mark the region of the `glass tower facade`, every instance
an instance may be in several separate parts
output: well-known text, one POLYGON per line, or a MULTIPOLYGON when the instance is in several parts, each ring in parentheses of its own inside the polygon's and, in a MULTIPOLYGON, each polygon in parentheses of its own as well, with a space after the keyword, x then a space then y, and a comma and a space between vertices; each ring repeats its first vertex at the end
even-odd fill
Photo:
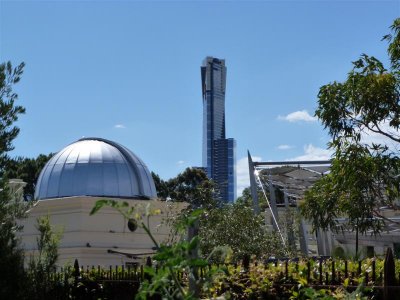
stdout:
POLYGON ((236 198, 236 142, 233 138, 226 139, 225 132, 225 101, 226 79, 226 71, 225 60, 210 57, 206 57, 201 68, 202 89, 203 103, 203 167, 207 170, 207 174, 215 183, 218 191, 217 196, 220 200, 227 202, 233 202, 236 198))

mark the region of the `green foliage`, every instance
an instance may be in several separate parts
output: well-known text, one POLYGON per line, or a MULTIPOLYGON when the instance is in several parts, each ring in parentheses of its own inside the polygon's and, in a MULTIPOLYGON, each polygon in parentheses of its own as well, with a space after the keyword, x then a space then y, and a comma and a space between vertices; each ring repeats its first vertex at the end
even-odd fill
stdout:
POLYGON ((146 267, 145 272, 149 277, 149 279, 144 281, 141 285, 139 292, 136 299, 147 299, 154 294, 162 295, 163 299, 195 299, 193 295, 188 289, 188 279, 180 279, 178 274, 189 274, 188 277, 195 278, 196 284, 200 284, 201 278, 198 278, 198 275, 193 272, 194 268, 207 266, 208 262, 199 258, 194 258, 190 255, 191 251, 197 247, 198 243, 198 237, 194 237, 189 241, 183 241, 170 245, 160 245, 153 259, 157 264, 158 269, 156 273, 152 267, 146 267))
POLYGON ((296 243, 300 238, 299 225, 300 227, 301 218, 300 214, 297 208, 287 207, 284 211, 280 216, 278 223, 282 234, 285 239, 287 249, 285 249, 286 256, 295 256, 302 255, 297 247, 296 243))
MULTIPOLYGON (((53 285, 53 295, 66 295, 60 299, 65 299, 69 296, 76 299, 124 299, 128 296, 137 295, 137 299, 167 299, 216 299, 353 299, 380 299, 380 291, 374 287, 382 286, 383 278, 379 275, 383 272, 384 260, 378 258, 362 260, 359 276, 359 262, 348 260, 346 265, 349 277, 345 278, 345 260, 334 260, 336 278, 332 282, 332 260, 322 261, 321 267, 324 286, 326 273, 329 278, 328 285, 321 287, 319 283, 320 260, 312 260, 294 259, 287 262, 287 274, 285 261, 270 262, 255 260, 251 261, 248 267, 237 264, 224 263, 219 265, 213 264, 205 264, 203 260, 188 260, 192 268, 196 268, 200 272, 194 273, 187 273, 188 265, 183 257, 188 254, 188 250, 195 248, 197 241, 192 240, 174 248, 166 247, 159 252, 153 260, 153 265, 145 267, 145 272, 143 278, 140 269, 115 268, 111 270, 94 268, 80 269, 77 275, 69 270, 57 274, 63 276, 51 276, 53 285), (197 298, 188 291, 188 280, 196 274, 196 281, 201 288, 197 298), (185 294, 184 298, 180 293, 174 278, 165 267, 170 266, 185 294), (373 263, 375 263, 376 277, 374 281, 372 275, 373 263), (365 282, 365 273, 369 274, 369 281, 365 282), (121 280, 117 282, 109 282, 110 278, 121 280), (136 294, 140 288, 140 295, 136 294), (138 286, 144 281, 142 287, 138 286), (74 278, 74 274, 79 278, 74 278)), ((400 261, 396 261, 396 274, 398 274, 400 261)), ((54 299, 47 295, 47 299, 54 299)))
POLYGON ((324 289, 316 290, 310 287, 306 287, 300 286, 298 290, 299 291, 293 291, 291 296, 290 299, 297 299, 301 300, 310 299, 319 299, 330 300, 339 299, 331 295, 329 295, 329 290, 324 289))
MULTIPOLYGON (((157 273, 153 268, 148 266, 144 270, 147 278, 141 285, 138 293, 135 299, 147 299, 154 295, 162 295, 163 299, 196 299, 194 295, 194 291, 190 290, 188 286, 190 281, 194 282, 196 289, 206 277, 199 278, 197 268, 206 266, 209 263, 193 254, 199 243, 199 238, 195 235, 190 239, 184 239, 176 243, 170 245, 164 244, 159 244, 154 237, 149 227, 149 221, 146 225, 141 219, 141 216, 135 207, 130 207, 128 203, 114 200, 98 200, 92 210, 91 215, 96 213, 105 206, 111 207, 119 212, 128 220, 135 218, 138 222, 138 226, 144 230, 153 242, 157 252, 152 258, 157 264, 157 273), (186 279, 179 278, 179 274, 188 274, 186 279)), ((194 226, 202 212, 201 210, 196 210, 180 219, 181 224, 177 227, 184 231, 194 226)), ((160 212, 152 210, 148 205, 144 215, 149 220, 150 216, 160 212)), ((217 271, 212 269, 207 272, 207 277, 212 277, 212 273, 217 271)))
MULTIPOLYGON (((238 266, 232 265, 228 265, 225 273, 215 278, 213 284, 209 289, 209 293, 212 298, 221 297, 225 299, 274 299, 274 296, 277 296, 273 287, 275 276, 271 277, 271 274, 268 269, 263 266, 263 264, 251 264, 249 269, 246 270, 238 264, 238 266)), ((285 295, 280 295, 278 296, 282 297, 285 295)))
POLYGON ((16 220, 25 215, 27 205, 15 195, 10 194, 10 191, 7 185, 8 180, 4 173, 8 157, 7 152, 13 149, 13 140, 18 136, 19 128, 13 125, 18 119, 18 115, 25 112, 24 108, 14 104, 18 96, 13 90, 13 85, 18 83, 23 72, 24 63, 13 69, 10 62, 0 64, 0 258, 0 299, 17 299, 22 297, 25 284, 26 284, 26 275, 23 268, 23 263, 24 259, 22 250, 19 247, 19 241, 16 236, 16 232, 21 229, 16 220))
POLYGON ((135 208, 134 207, 130 207, 128 203, 125 201, 110 200, 106 199, 104 199, 96 201, 95 205, 92 209, 90 213, 90 215, 92 215, 96 213, 101 209, 106 206, 112 207, 122 214, 124 217, 128 219, 135 210, 135 208))
POLYGON ((13 125, 18 119, 18 115, 24 113, 25 109, 21 106, 15 105, 15 101, 18 99, 18 95, 13 90, 13 85, 19 82, 22 74, 23 73, 24 63, 22 63, 14 69, 10 62, 0 64, 0 171, 3 171, 5 161, 7 157, 6 153, 14 149, 12 143, 19 133, 19 128, 13 125))
POLYGON ((214 198, 215 188, 213 182, 209 180, 205 172, 198 168, 187 168, 185 171, 172 178, 167 181, 163 181, 156 173, 152 173, 152 176, 155 183, 159 198, 163 200, 170 200, 180 202, 188 202, 192 208, 211 208, 217 206, 218 204, 214 198))
POLYGON ((184 172, 178 175, 177 177, 170 180, 169 184, 171 187, 171 199, 177 201, 185 201, 189 203, 196 208, 201 207, 205 207, 214 206, 213 197, 213 184, 208 178, 204 171, 196 168, 187 168, 184 172))
POLYGON ((364 295, 364 287, 361 283, 355 291, 350 293, 344 287, 340 287, 332 291, 328 289, 315 289, 311 287, 301 284, 299 284, 298 288, 292 291, 292 295, 289 299, 293 300, 297 299, 302 300, 310 299, 333 300, 337 299, 346 300, 365 300, 370 299, 364 295))
MULTIPOLYGON (((249 186, 242 191, 242 196, 238 197, 235 203, 242 203, 249 207, 253 207, 253 200, 251 194, 251 190, 249 186)), ((268 208, 268 204, 262 191, 260 187, 257 187, 258 199, 259 203, 260 211, 264 211, 268 208)), ((269 191, 267 188, 266 193, 267 197, 269 197, 269 191)))
MULTIPOLYGON (((296 208, 288 207, 280 217, 278 223, 281 231, 286 240, 287 247, 282 247, 282 242, 277 232, 267 234, 273 236, 268 238, 272 241, 268 250, 274 255, 284 256, 291 255, 298 255, 298 252, 296 242, 299 238, 299 226, 301 217, 300 214, 296 208)), ((243 190, 242 196, 237 199, 234 205, 242 205, 249 208, 253 208, 250 186, 243 190)), ((263 211, 269 209, 267 200, 260 187, 257 188, 260 210, 263 211)), ((275 196, 278 201, 283 202, 283 192, 279 188, 275 188, 275 196)), ((268 188, 265 192, 267 197, 270 197, 268 188)))
POLYGON ((153 172, 151 172, 152 177, 155 184, 156 189, 158 198, 162 200, 166 200, 169 196, 170 198, 170 188, 167 181, 165 181, 159 177, 159 175, 153 172))
POLYGON ((14 178, 21 179, 27 184, 24 188, 24 200, 27 201, 34 200, 35 186, 41 171, 47 162, 53 155, 53 152, 48 155, 41 154, 36 158, 28 158, 20 157, 9 159, 6 163, 6 170, 8 178, 14 178))
POLYGON ((395 149, 400 140, 398 132, 400 125, 400 67, 400 19, 396 19, 391 27, 394 36, 388 35, 383 38, 389 42, 388 52, 391 64, 389 72, 377 58, 362 54, 358 61, 353 62, 353 67, 344 82, 334 82, 321 87, 318 96, 318 106, 316 114, 332 137, 330 148, 334 150, 331 172, 314 185, 305 195, 305 202, 302 208, 302 212, 306 218, 311 220, 314 230, 318 228, 326 229, 341 230, 337 222, 337 217, 344 217, 348 218, 347 229, 358 230, 361 234, 371 229, 376 233, 381 232, 383 223, 387 220, 382 216, 379 207, 386 206, 397 209, 396 201, 400 195, 400 179, 398 175, 400 170, 400 163, 397 150, 393 150, 392 144, 395 149), (366 137, 370 134, 381 137, 382 142, 369 143, 366 137))
POLYGON ((397 178, 392 174, 398 174, 398 167, 396 162, 388 171, 388 169, 394 160, 392 156, 381 153, 372 153, 365 147, 357 145, 348 145, 344 151, 336 155, 336 158, 332 161, 331 172, 318 181, 312 188, 305 193, 305 204, 302 208, 302 212, 307 218, 311 220, 314 228, 340 230, 343 228, 337 226, 337 218, 343 216, 348 218, 347 228, 352 229, 358 228, 359 232, 364 233, 371 228, 376 232, 381 231, 383 219, 377 218, 381 216, 379 210, 379 206, 389 205, 394 207, 394 202, 397 197, 397 178))
MULTIPOLYGON (((210 289, 210 294, 214 297, 222 296, 226 299, 326 299, 377 299, 369 281, 370 286, 366 287, 362 277, 349 278, 343 279, 345 265, 345 261, 341 260, 335 260, 337 277, 340 271, 342 275, 341 279, 342 285, 336 288, 326 286, 326 288, 313 288, 312 286, 319 285, 319 273, 320 267, 318 261, 310 260, 301 260, 287 262, 287 274, 285 269, 286 267, 284 262, 270 263, 265 264, 258 261, 254 261, 247 270, 240 266, 229 265, 224 275, 214 279, 213 285, 210 289), (358 287, 352 293, 347 290, 350 287, 358 287), (310 268, 310 277, 308 280, 308 268, 310 268)), ((331 263, 333 262, 329 260, 322 263, 322 274, 332 276, 331 269, 331 263)), ((347 261, 348 265, 348 274, 357 273, 358 266, 358 262, 354 261, 347 261)), ((365 275, 365 272, 371 273, 371 268, 372 260, 365 260, 362 264, 361 272, 365 275)), ((376 260, 376 275, 382 271, 383 260, 376 260)), ((379 282, 374 282, 374 284, 381 285, 381 277, 379 282)))
POLYGON ((30 256, 28 275, 30 280, 31 294, 31 299, 45 299, 53 288, 53 283, 50 279, 50 275, 56 272, 56 264, 58 257, 58 247, 61 236, 62 235, 60 231, 56 231, 51 225, 49 216, 45 216, 37 219, 37 225, 36 227, 39 232, 39 236, 37 239, 38 252, 36 256, 30 256))
MULTIPOLYGON (((389 43, 388 52, 390 59, 392 67, 395 71, 400 69, 400 59, 399 61, 400 55, 400 18, 397 19, 396 18, 390 28, 393 32, 394 36, 390 34, 385 36, 384 37, 383 39, 387 40, 389 43)), ((398 72, 394 74, 396 74, 398 77, 399 73, 398 72)))
POLYGON ((44 216, 37 219, 37 225, 36 227, 40 235, 37 239, 38 255, 37 257, 31 257, 31 266, 42 269, 46 273, 54 272, 56 268, 56 262, 58 258, 58 247, 60 239, 62 235, 61 230, 56 230, 50 225, 50 216, 44 216))
POLYGON ((236 203, 232 205, 227 205, 207 211, 205 215, 200 220, 200 227, 199 231, 200 241, 200 248, 203 255, 208 256, 213 252, 215 247, 222 246, 228 246, 232 249, 233 255, 232 259, 235 261, 242 259, 246 256, 250 257, 254 255, 260 258, 265 258, 272 255, 285 256, 285 250, 277 234, 268 232, 265 227, 265 219, 260 215, 254 216, 252 208, 243 203, 236 203))
POLYGON ((6 178, 2 178, 0 178, 0 258, 0 271, 0 299, 19 299, 22 295, 26 281, 26 275, 24 269, 24 256, 22 251, 19 246, 19 240, 15 233, 21 229, 17 223, 17 219, 24 216, 26 205, 20 199, 16 198, 9 194, 9 190, 6 184, 6 178))

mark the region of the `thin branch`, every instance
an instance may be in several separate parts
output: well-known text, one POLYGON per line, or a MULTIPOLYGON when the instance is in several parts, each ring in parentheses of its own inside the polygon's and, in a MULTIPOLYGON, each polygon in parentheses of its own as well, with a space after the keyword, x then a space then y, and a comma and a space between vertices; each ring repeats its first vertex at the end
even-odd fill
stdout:
POLYGON ((361 125, 365 127, 369 130, 375 133, 381 134, 396 142, 399 142, 400 144, 400 138, 397 138, 390 134, 386 132, 382 131, 376 122, 373 122, 373 125, 378 129, 375 129, 372 127, 367 123, 354 117, 350 117, 351 120, 359 126, 361 125))
POLYGON ((142 222, 141 223, 142 227, 146 232, 149 236, 157 249, 157 250, 159 249, 159 245, 152 234, 148 227, 142 222))
POLYGON ((368 129, 376 133, 378 133, 383 135, 394 141, 399 142, 400 142, 400 138, 397 138, 390 134, 386 132, 382 131, 376 122, 373 122, 373 123, 376 127, 379 130, 375 130, 367 124, 364 124, 368 129))
POLYGON ((174 281, 178 287, 179 290, 183 298, 185 298, 186 294, 177 277, 176 276, 176 275, 174 271, 171 266, 168 266, 168 268, 170 272, 171 276, 172 276, 174 281))

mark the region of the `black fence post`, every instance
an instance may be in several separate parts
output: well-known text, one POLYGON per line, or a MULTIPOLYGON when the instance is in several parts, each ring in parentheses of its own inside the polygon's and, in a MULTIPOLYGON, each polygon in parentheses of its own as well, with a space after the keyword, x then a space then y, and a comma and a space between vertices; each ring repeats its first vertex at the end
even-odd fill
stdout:
POLYGON ((287 282, 289 277, 288 270, 288 262, 286 259, 285 264, 285 279, 287 282))
POLYGON ((249 272, 250 264, 250 255, 245 254, 243 257, 242 262, 243 269, 245 273, 249 272))
POLYGON ((80 275, 80 271, 79 264, 77 259, 75 259, 74 264, 74 268, 73 272, 74 280, 73 290, 72 293, 76 300, 77 296, 77 291, 79 280, 80 275))
POLYGON ((323 273, 322 264, 322 259, 320 259, 319 264, 319 284, 322 285, 323 281, 323 276, 322 271, 323 273))
MULTIPOLYGON (((153 267, 152 262, 152 260, 150 256, 149 255, 146 259, 146 266, 149 267, 153 267)), ((149 281, 150 283, 151 279, 151 275, 146 273, 145 275, 144 273, 144 277, 141 277, 144 279, 149 281)))
POLYGON ((372 280, 375 285, 376 277, 376 265, 375 258, 372 262, 372 280))
POLYGON ((388 248, 386 254, 384 265, 384 300, 388 300, 391 299, 390 292, 390 287, 392 287, 396 285, 395 264, 393 253, 391 248, 388 248))

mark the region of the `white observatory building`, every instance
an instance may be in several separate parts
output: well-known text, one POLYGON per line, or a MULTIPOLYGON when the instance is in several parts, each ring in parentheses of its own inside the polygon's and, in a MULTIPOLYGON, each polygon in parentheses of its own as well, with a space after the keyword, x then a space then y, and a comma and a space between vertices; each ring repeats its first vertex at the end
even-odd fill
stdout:
POLYGON ((51 224, 62 230, 63 234, 60 244, 58 265, 62 266, 68 263, 73 264, 74 260, 78 259, 80 265, 100 265, 105 266, 126 264, 154 252, 152 242, 143 229, 139 228, 132 233, 128 228, 126 219, 117 211, 108 207, 103 208, 93 216, 88 215, 98 199, 111 199, 128 202, 130 206, 135 206, 140 214, 144 211, 146 206, 150 205, 152 209, 159 209, 161 214, 150 217, 150 228, 158 241, 166 240, 169 235, 169 229, 162 220, 178 212, 185 206, 181 203, 168 205, 163 201, 156 200, 157 194, 151 174, 142 160, 127 148, 117 143, 102 138, 83 138, 67 146, 52 157, 42 170, 36 186, 35 197, 38 201, 29 213, 29 217, 23 221, 22 243, 28 257, 35 253, 38 232, 36 228, 36 219, 40 216, 49 215, 51 224))

